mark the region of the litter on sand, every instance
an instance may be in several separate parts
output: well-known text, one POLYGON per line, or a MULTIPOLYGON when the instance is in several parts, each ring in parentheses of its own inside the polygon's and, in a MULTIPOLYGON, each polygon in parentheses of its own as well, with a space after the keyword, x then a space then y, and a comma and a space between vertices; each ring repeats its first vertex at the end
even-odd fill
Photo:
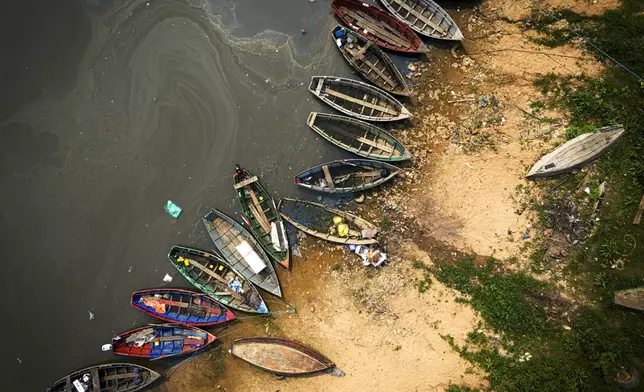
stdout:
POLYGON ((170 200, 168 200, 164 208, 165 211, 174 218, 178 218, 178 217, 182 211, 182 209, 176 204, 170 200))
POLYGON ((361 257, 363 266, 367 266, 371 265, 375 267, 380 267, 387 259, 387 254, 378 249, 373 249, 366 247, 358 245, 348 245, 349 250, 355 253, 361 257))
POLYGON ((168 274, 165 274, 164 279, 163 277, 163 282, 169 283, 170 282, 173 280, 173 277, 168 274))

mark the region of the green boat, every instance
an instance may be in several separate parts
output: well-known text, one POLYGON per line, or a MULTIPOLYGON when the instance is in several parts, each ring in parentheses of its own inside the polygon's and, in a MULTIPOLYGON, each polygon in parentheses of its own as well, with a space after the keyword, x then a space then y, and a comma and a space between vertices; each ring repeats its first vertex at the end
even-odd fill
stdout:
POLYGON ((325 113, 313 112, 308 116, 307 125, 326 140, 347 151, 368 159, 393 162, 411 159, 412 155, 407 148, 389 133, 380 128, 366 122, 344 116, 325 113))
POLYGON ((272 198, 259 181, 257 177, 253 175, 238 165, 235 165, 234 186, 243 214, 244 221, 258 241, 266 253, 274 260, 288 270, 290 266, 290 257, 288 241, 283 221, 278 211, 272 198))
POLYGON ((227 306, 244 312, 266 314, 270 313, 262 297, 256 288, 238 272, 227 263, 218 255, 200 250, 174 245, 168 254, 168 258, 181 274, 197 288, 215 300, 227 306))
POLYGON ((282 296, 278 278, 270 260, 252 234, 232 218, 215 209, 211 209, 209 213, 202 218, 204 224, 218 251, 231 266, 254 285, 278 297, 282 296))

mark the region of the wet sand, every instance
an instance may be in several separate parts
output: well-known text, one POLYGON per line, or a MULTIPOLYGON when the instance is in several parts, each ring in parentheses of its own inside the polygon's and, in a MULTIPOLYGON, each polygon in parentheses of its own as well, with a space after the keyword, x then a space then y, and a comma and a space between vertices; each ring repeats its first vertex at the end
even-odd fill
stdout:
POLYGON ((299 2, 278 10, 259 0, 209 3, 168 1, 108 2, 89 0, 58 5, 57 13, 17 10, 15 15, 3 15, 17 26, 12 35, 24 34, 9 48, 16 70, 24 65, 34 73, 4 72, 2 106, 0 176, 2 184, 1 241, 6 254, 2 285, 3 334, 5 338, 2 365, 4 390, 43 390, 75 368, 119 359, 100 349, 113 335, 150 320, 128 306, 132 290, 161 286, 165 272, 176 277, 169 286, 188 287, 187 282, 176 274, 164 255, 175 242, 208 249, 212 247, 199 219, 211 206, 233 214, 239 210, 232 189, 231 169, 237 161, 261 177, 264 185, 277 195, 301 195, 292 182, 292 175, 321 161, 348 156, 315 137, 304 123, 309 111, 322 108, 305 89, 312 74, 352 75, 326 36, 332 19, 326 2, 299 2), (185 209, 176 222, 162 210, 168 198, 185 209), (43 29, 24 28, 31 24, 44 24, 43 29), (61 34, 55 34, 56 26, 63 26, 61 34))

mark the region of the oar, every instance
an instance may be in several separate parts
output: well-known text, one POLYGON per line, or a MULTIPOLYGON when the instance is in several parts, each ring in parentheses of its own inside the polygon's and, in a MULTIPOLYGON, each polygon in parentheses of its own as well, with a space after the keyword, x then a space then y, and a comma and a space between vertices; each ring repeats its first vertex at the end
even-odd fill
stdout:
MULTIPOLYGON (((190 259, 185 258, 184 260, 188 261, 191 265, 199 269, 227 286, 228 286, 228 282, 223 278, 217 274, 206 267, 195 261, 190 259)), ((230 295, 238 299, 242 299, 238 292, 223 292, 226 293, 221 295, 230 295)), ((220 294, 215 293, 215 295, 220 295, 220 294)))

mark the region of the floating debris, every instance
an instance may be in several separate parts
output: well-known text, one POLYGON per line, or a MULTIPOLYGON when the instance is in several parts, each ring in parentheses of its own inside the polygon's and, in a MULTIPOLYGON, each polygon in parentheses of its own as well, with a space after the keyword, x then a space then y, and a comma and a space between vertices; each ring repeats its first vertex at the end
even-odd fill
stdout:
POLYGON ((168 200, 164 208, 164 210, 174 218, 178 218, 178 217, 182 211, 182 209, 176 204, 170 200, 168 200))

